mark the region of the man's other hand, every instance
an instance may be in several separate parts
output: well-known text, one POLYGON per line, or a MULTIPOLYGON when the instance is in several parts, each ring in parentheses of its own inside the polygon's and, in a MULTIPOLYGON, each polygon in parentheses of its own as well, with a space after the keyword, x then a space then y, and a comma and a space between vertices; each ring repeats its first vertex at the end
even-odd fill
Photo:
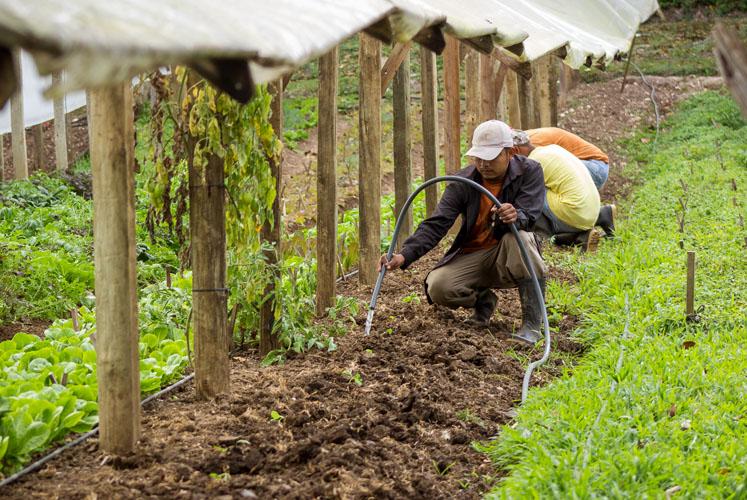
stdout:
POLYGON ((500 207, 492 206, 491 213, 495 222, 496 218, 505 224, 510 224, 516 222, 518 219, 517 212, 514 206, 509 203, 502 203, 500 207))
POLYGON ((400 268, 404 264, 405 260, 403 254, 393 254, 391 260, 387 262, 387 257, 385 253, 381 258, 379 264, 377 268, 377 272, 380 272, 383 265, 385 265, 388 271, 394 270, 400 268))

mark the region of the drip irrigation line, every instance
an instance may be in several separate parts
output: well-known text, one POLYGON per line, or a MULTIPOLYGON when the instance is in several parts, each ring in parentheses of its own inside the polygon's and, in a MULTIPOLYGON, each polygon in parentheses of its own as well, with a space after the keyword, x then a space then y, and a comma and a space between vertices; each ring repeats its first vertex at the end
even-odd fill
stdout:
MULTIPOLYGON (((73 440, 57 448, 48 454, 16 473, 6 478, 0 482, 0 488, 8 485, 20 478, 39 469, 46 463, 62 454, 63 452, 84 442, 89 438, 98 434, 99 428, 97 424, 93 429, 73 440)), ((142 400, 141 401, 141 407, 162 396, 182 386, 194 378, 194 373, 184 377, 173 384, 142 400)))
MULTIPOLYGON (((511 222, 509 226, 517 241, 523 262, 529 270, 535 294, 539 299, 543 319, 545 344, 542 358, 529 364, 525 373, 522 385, 522 404, 526 401, 529 383, 533 370, 546 362, 549 357, 551 346, 549 324, 543 296, 536 273, 515 224, 511 222)), ((387 255, 387 261, 391 260, 396 244, 398 235, 407 212, 416 196, 427 187, 440 182, 457 182, 465 184, 477 190, 489 198, 497 207, 501 207, 501 202, 483 186, 473 180, 458 176, 449 175, 430 179, 419 186, 408 198, 401 210, 397 219, 387 255)), ((382 265, 372 296, 366 320, 365 335, 370 334, 377 299, 380 292, 383 280, 387 270, 385 265, 382 265)))
POLYGON ((661 119, 657 101, 656 98, 656 92, 654 86, 647 79, 641 70, 634 62, 630 61, 630 63, 637 71, 641 77, 645 85, 649 87, 650 91, 650 97, 652 101, 656 118, 656 132, 654 142, 656 146, 658 138, 660 129, 660 123, 661 119))

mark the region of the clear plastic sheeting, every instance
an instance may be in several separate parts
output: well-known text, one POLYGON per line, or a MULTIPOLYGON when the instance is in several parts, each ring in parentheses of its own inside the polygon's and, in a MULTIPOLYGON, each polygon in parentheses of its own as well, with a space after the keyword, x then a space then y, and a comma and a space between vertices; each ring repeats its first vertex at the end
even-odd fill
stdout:
POLYGON ((444 18, 424 4, 410 11, 387 0, 272 0, 223 0, 219 2, 207 2, 203 0, 119 0, 115 2, 96 0, 3 0, 0 4, 0 45, 25 47, 33 54, 40 70, 44 75, 63 68, 69 77, 60 91, 99 86, 128 80, 135 75, 165 64, 181 64, 210 67, 215 59, 249 60, 253 83, 269 81, 325 53, 348 37, 377 24, 376 35, 389 34, 394 41, 409 40, 428 27, 442 25, 444 18))
POLYGON ((628 50, 641 22, 649 18, 658 8, 657 0, 493 0, 498 6, 495 15, 490 17, 491 22, 498 24, 505 23, 511 26, 519 26, 529 34, 524 43, 524 52, 520 59, 530 61, 552 52, 562 55, 565 63, 572 67, 577 68, 585 64, 606 64, 628 50))

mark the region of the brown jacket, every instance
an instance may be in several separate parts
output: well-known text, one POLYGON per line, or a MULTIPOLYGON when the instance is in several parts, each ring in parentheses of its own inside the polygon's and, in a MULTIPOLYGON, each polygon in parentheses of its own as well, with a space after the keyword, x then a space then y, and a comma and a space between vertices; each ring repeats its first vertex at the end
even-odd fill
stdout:
MULTIPOLYGON (((402 269, 406 268, 437 245, 454 223, 460 214, 463 218, 462 226, 453 244, 436 267, 443 266, 455 256, 467 240, 476 221, 479 210, 481 193, 472 187, 462 183, 452 182, 447 187, 434 214, 419 225, 415 233, 404 242, 401 252, 405 259, 402 269)), ((545 192, 543 171, 539 163, 520 155, 511 157, 499 199, 516 207, 518 219, 516 223, 518 229, 527 231, 531 230, 542 210, 545 200, 545 192)), ((482 183, 482 177, 475 166, 471 165, 454 174, 482 183)), ((510 229, 509 225, 497 221, 494 228, 495 239, 499 241, 510 229)))

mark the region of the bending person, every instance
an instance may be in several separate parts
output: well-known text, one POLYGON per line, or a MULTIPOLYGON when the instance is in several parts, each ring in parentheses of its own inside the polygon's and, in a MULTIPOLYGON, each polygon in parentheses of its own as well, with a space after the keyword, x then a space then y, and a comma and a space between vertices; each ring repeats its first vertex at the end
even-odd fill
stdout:
POLYGON ((456 174, 482 184, 503 203, 498 210, 489 199, 470 186, 460 183, 449 183, 433 215, 421 223, 412 236, 405 240, 400 253, 394 254, 389 262, 384 254, 379 265, 386 265, 388 270, 406 268, 437 245, 461 214, 462 225, 453 245, 425 279, 425 291, 429 302, 453 308, 474 308, 474 313, 467 321, 477 326, 487 326, 496 307, 497 297, 490 289, 518 287, 522 311, 522 325, 512 336, 531 345, 542 337, 541 307, 534 292, 530 273, 522 259, 516 238, 511 232, 509 224, 515 223, 544 293, 546 267, 539 251, 538 243, 531 229, 542 210, 545 198, 544 182, 541 168, 538 162, 510 153, 513 145, 512 130, 504 123, 494 119, 479 125, 474 131, 471 149, 466 153, 472 163, 456 174))
POLYGON ((558 145, 536 146, 530 141, 527 134, 521 131, 514 131, 515 150, 540 164, 543 171, 546 190, 546 200, 542 213, 535 226, 535 231, 546 238, 555 237, 556 244, 573 244, 582 245, 585 251, 595 251, 598 244, 599 235, 594 228, 600 209, 600 198, 591 176, 581 161, 568 151, 558 145))
MULTIPOLYGON (((546 127, 542 128, 525 130, 533 146, 545 146, 553 144, 558 145, 565 149, 581 160, 591 175, 597 190, 601 190, 609 176, 609 158, 607 154, 595 145, 568 131, 555 127, 546 127)), ((616 214, 616 205, 603 205, 600 210, 596 225, 601 227, 609 238, 614 235, 614 221, 616 214)))

